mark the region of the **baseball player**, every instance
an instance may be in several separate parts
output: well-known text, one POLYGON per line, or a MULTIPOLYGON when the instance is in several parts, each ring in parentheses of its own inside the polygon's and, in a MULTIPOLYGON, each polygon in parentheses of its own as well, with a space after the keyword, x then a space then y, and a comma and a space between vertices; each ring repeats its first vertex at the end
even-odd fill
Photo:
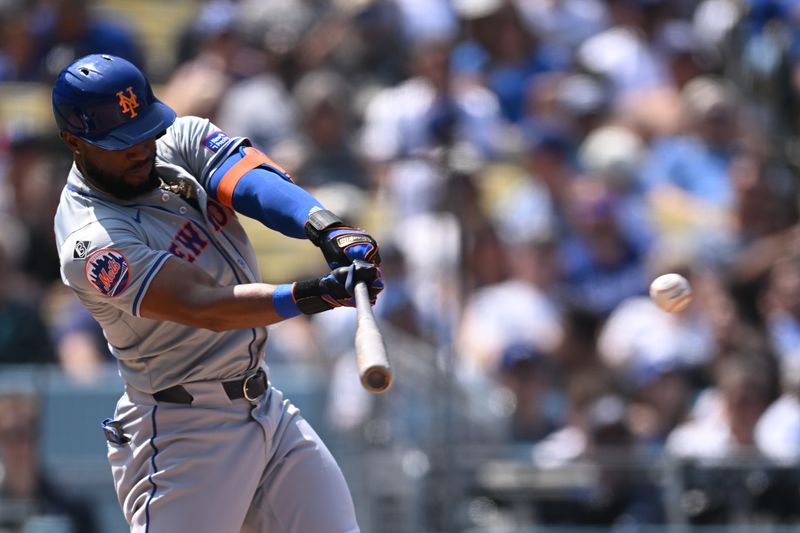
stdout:
POLYGON ((293 183, 284 171, 244 138, 231 137, 204 118, 181 117, 155 97, 143 73, 128 61, 107 54, 81 57, 61 72, 51 93, 55 119, 74 160, 54 221, 63 279, 101 324, 126 386, 112 418, 103 422, 115 488, 125 517, 134 532, 264 532, 329 533, 358 531, 352 500, 341 471, 324 444, 291 403, 270 384, 263 358, 268 325, 302 313, 310 314, 352 304, 353 283, 365 280, 373 302, 382 288, 378 244, 367 232, 346 226, 314 198, 293 183), (290 237, 308 238, 320 248, 333 271, 324 277, 276 285, 262 284, 254 251, 237 217, 240 212, 290 237))

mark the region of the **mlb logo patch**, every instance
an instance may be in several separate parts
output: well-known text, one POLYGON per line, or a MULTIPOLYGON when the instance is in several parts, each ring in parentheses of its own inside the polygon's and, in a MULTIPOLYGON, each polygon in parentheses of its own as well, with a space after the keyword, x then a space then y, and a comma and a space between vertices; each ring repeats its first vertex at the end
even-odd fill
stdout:
POLYGON ((118 251, 111 249, 104 249, 93 252, 88 258, 85 267, 85 275, 87 279, 100 293, 113 298, 123 293, 130 281, 130 270, 126 258, 118 251))
POLYGON ((217 131, 210 134, 201 142, 206 148, 212 152, 216 153, 229 141, 229 137, 225 133, 221 131, 217 131))
POLYGON ((85 259, 90 245, 90 241, 76 241, 73 253, 73 259, 85 259))

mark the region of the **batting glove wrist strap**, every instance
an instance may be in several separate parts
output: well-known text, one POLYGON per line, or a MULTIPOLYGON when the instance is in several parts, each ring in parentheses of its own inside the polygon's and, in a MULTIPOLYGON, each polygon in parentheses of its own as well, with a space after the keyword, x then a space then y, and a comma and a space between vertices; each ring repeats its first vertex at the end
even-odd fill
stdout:
POLYGON ((310 214, 307 221, 304 226, 306 234, 311 242, 319 247, 321 244, 321 238, 323 231, 333 226, 342 226, 343 222, 340 218, 330 211, 326 210, 317 210, 310 214))
POLYGON ((320 278, 299 281, 294 283, 292 292, 294 301, 297 307, 302 313, 307 315, 319 313, 333 308, 334 306, 330 302, 323 299, 323 289, 320 278))
POLYGON ((363 230, 345 225, 335 214, 326 210, 319 210, 311 213, 305 225, 305 230, 308 237, 314 244, 320 248, 330 268, 334 269, 350 265, 353 261, 360 260, 379 265, 381 261, 378 244, 374 238, 363 230))

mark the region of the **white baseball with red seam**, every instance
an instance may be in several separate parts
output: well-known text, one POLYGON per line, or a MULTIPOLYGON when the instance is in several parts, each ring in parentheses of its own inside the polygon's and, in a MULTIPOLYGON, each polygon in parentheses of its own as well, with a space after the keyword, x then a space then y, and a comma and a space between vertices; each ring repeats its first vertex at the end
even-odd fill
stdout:
POLYGON ((669 273, 660 276, 653 280, 650 286, 649 293, 652 300, 662 309, 669 312, 678 312, 686 308, 691 301, 692 297, 692 289, 687 279, 681 275, 676 273, 669 273))

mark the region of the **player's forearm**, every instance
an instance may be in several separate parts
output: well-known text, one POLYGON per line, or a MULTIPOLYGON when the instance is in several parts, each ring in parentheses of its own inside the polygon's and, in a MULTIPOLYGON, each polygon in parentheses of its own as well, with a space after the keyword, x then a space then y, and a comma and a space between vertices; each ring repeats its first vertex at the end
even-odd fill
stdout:
POLYGON ((143 298, 140 308, 140 316, 156 320, 167 320, 190 326, 218 331, 259 327, 275 323, 291 315, 285 312, 283 316, 277 312, 273 302, 273 296, 278 286, 262 283, 243 284, 230 286, 221 286, 207 273, 196 266, 171 256, 154 277, 143 298))
POLYGON ((223 331, 259 327, 276 323, 284 319, 276 311, 273 304, 273 293, 276 286, 262 283, 249 284, 218 288, 211 291, 208 299, 197 306, 199 316, 206 324, 206 328, 218 331, 223 331))
POLYGON ((141 314, 147 318, 177 322, 188 326, 220 331, 260 327, 276 323, 284 319, 275 309, 273 302, 273 294, 276 286, 262 283, 254 283, 225 287, 196 287, 185 293, 172 295, 160 304, 146 300, 143 304, 141 314))

